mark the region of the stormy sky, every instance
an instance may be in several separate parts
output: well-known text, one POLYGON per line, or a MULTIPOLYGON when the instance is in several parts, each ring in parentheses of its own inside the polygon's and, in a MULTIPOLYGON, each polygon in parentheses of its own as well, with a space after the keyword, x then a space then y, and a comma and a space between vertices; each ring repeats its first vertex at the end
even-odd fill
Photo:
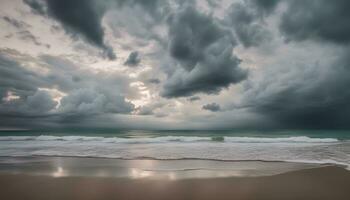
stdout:
POLYGON ((170 129, 233 129, 237 128, 260 129, 350 129, 350 7, 350 1, 344 0, 129 0, 0 0, 0 129, 75 128, 170 129))

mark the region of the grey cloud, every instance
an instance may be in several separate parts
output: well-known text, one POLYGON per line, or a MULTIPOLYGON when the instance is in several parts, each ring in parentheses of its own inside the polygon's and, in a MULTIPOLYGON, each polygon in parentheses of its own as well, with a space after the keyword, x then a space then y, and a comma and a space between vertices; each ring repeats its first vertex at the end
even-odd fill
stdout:
MULTIPOLYGON (((155 110, 163 107, 164 105, 165 107, 165 104, 161 102, 153 102, 151 103, 138 108, 137 110, 137 114, 139 115, 161 115, 161 113, 155 113, 155 110)), ((158 116, 160 117, 162 116, 158 116)))
POLYGON ((47 75, 47 79, 53 84, 60 90, 67 93, 74 91, 79 88, 80 89, 89 88, 94 90, 98 93, 101 93, 106 95, 111 94, 118 94, 122 96, 128 95, 128 98, 134 98, 138 96, 138 92, 130 88, 130 84, 131 80, 126 76, 117 72, 103 72, 95 73, 78 66, 69 60, 62 58, 47 55, 40 57, 44 62, 48 64, 49 69, 51 69, 50 73, 47 75))
POLYGON ((285 36, 287 40, 292 40, 299 41, 307 39, 320 40, 328 41, 340 44, 350 43, 350 12, 347 11, 350 7, 350 2, 346 0, 338 0, 334 1, 322 0, 310 0, 306 1, 300 0, 292 0, 287 2, 288 7, 281 20, 280 29, 285 36))
POLYGON ((162 47, 166 46, 166 36, 158 29, 163 26, 166 18, 171 12, 171 7, 173 7, 173 4, 177 4, 177 1, 161 0, 114 0, 114 5, 110 6, 112 9, 105 21, 112 30, 112 34, 116 37, 121 37, 121 30, 122 32, 126 31, 128 35, 135 37, 136 41, 132 44, 124 45, 123 49, 124 48, 130 50, 130 49, 141 48, 147 45, 151 42, 156 42, 157 46, 162 47))
MULTIPOLYGON (((120 46, 125 50, 139 49, 153 67, 134 78, 114 71, 89 71, 89 67, 77 65, 72 62, 76 58, 45 55, 34 57, 2 49, 0 53, 0 126, 31 127, 35 125, 64 126, 138 127, 217 128, 292 128, 299 129, 312 128, 349 129, 350 109, 348 105, 350 94, 348 87, 350 84, 349 15, 347 10, 350 5, 347 1, 306 0, 243 0, 229 8, 224 19, 215 18, 217 8, 221 12, 222 6, 211 0, 207 0, 205 13, 199 12, 202 5, 196 5, 195 1, 179 0, 170 1, 154 0, 91 0, 68 2, 68 0, 23 0, 32 8, 34 12, 57 20, 72 38, 80 37, 101 49, 112 58, 114 52, 105 42, 105 32, 102 25, 102 19, 114 31, 130 35, 132 42, 120 46), (198 105, 199 93, 216 94, 235 83, 242 83, 233 91, 229 90, 214 103, 199 105, 204 111, 192 114, 190 110, 184 112, 182 108, 189 109, 198 105), (143 96, 138 87, 130 87, 130 82, 144 82, 141 90, 150 94, 154 102, 137 108, 129 101, 139 99, 143 96), (315 40, 310 43, 282 43, 271 34, 275 27, 265 27, 271 22, 280 22, 279 29, 287 41, 315 40), (253 63, 252 76, 247 77, 248 72, 240 67, 241 60, 234 53, 238 52, 245 56, 244 64, 253 63), (171 104, 172 100, 167 99, 165 105, 160 103, 163 99, 157 96, 160 88, 160 95, 167 98, 184 97, 181 101, 185 106, 181 108, 171 104), (230 94, 235 101, 241 101, 231 110, 227 111, 227 99, 230 94), (310 58, 298 57, 302 47, 317 53, 310 54, 310 58), (266 41, 271 43, 268 48, 276 48, 276 54, 264 54, 266 41), (50 89, 62 92, 61 101, 58 105, 58 99, 50 89), (169 114, 169 118, 163 121, 166 125, 158 123, 162 120, 153 117, 163 117, 169 114), (238 42, 248 49, 242 48, 234 51, 238 42), (284 1, 281 10, 275 11, 280 1, 284 1), (218 112, 212 117, 208 119, 208 112, 218 112), (78 11, 78 17, 72 14, 78 11), (326 45, 333 42, 338 45, 326 45), (168 34, 163 32, 168 27, 168 34)), ((32 35, 31 30, 19 18, 3 17, 4 22, 20 30, 7 37, 15 37, 39 45, 41 36, 32 35)), ((126 64, 137 65, 140 61, 137 53, 132 52, 126 64)), ((204 94, 200 102, 210 102, 204 94)))
POLYGON ((206 1, 210 7, 215 8, 215 7, 219 7, 221 2, 220 0, 206 0, 206 1))
POLYGON ((214 43, 218 40, 227 35, 230 36, 209 16, 200 13, 192 7, 188 7, 178 13, 177 13, 169 18, 169 24, 170 46, 169 48, 171 56, 180 61, 187 70, 192 70, 199 61, 204 57, 202 49, 207 47, 214 43))
POLYGON ((158 79, 154 78, 153 79, 149 79, 148 82, 154 84, 159 84, 162 82, 158 79))
POLYGON ((216 103, 209 103, 211 104, 207 104, 202 107, 203 110, 207 110, 213 112, 217 112, 221 110, 220 105, 216 103))
POLYGON ((98 46, 104 51, 104 55, 111 59, 116 58, 112 48, 104 42, 104 38, 105 32, 102 26, 102 19, 107 11, 115 11, 116 14, 121 13, 121 16, 115 17, 112 19, 107 19, 107 24, 111 27, 113 32, 118 32, 121 26, 121 25, 127 27, 128 34, 132 34, 144 39, 145 38, 153 39, 161 42, 162 38, 156 33, 150 31, 150 27, 157 25, 169 14, 169 1, 157 0, 103 0, 99 1, 93 0, 78 1, 62 0, 23 0, 28 5, 37 13, 49 16, 55 19, 61 23, 66 31, 74 38, 80 36, 92 44, 98 46), (128 11, 122 10, 125 8, 129 9, 128 11))
POLYGON ((45 4, 44 6, 44 1, 32 0, 23 0, 23 2, 27 4, 27 5, 31 7, 33 12, 43 15, 46 13, 45 4))
MULTIPOLYGON (((0 54, 0 87, 4 95, 8 90, 15 92, 18 96, 23 97, 33 94, 36 90, 44 84, 40 75, 33 72, 22 67, 20 63, 11 59, 4 55, 0 54)), ((2 97, 0 100, 1 101, 2 97)))
MULTIPOLYGON (((262 14, 265 12, 264 9, 271 9, 269 4, 257 3, 255 4, 259 6, 252 6, 250 1, 244 1, 244 2, 232 4, 228 15, 228 19, 235 32, 235 33, 239 40, 245 47, 258 46, 263 43, 270 41, 272 39, 272 35, 270 31, 266 28, 263 19, 265 14, 262 14)), ((253 1, 256 2, 264 2, 262 1, 253 1)))
POLYGON ((153 109, 154 108, 149 107, 145 107, 145 106, 141 108, 140 108, 138 112, 138 115, 153 115, 154 114, 153 109))
POLYGON ((137 5, 141 7, 146 11, 155 19, 158 21, 159 20, 166 14, 166 6, 168 6, 168 1, 160 0, 125 0, 127 1, 123 0, 121 1, 129 3, 129 5, 133 6, 137 5))
POLYGON ((16 35, 22 40, 31 42, 36 45, 39 46, 45 46, 46 48, 50 48, 50 46, 49 44, 45 44, 41 42, 40 42, 39 38, 34 35, 30 32, 28 28, 32 27, 28 24, 22 21, 6 16, 4 16, 3 19, 5 21, 9 24, 17 29, 16 35))
POLYGON ((49 44, 45 44, 39 41, 39 38, 33 35, 30 31, 24 30, 25 31, 20 31, 16 33, 19 35, 19 38, 25 41, 29 41, 38 46, 43 46, 47 48, 50 48, 50 45, 49 44))
POLYGON ((2 19, 13 26, 19 29, 21 29, 28 28, 29 26, 29 25, 23 22, 13 18, 7 16, 3 16, 2 19))
POLYGON ((230 31, 222 27, 217 20, 210 16, 200 13, 194 7, 186 7, 173 15, 168 19, 169 29, 169 38, 170 42, 169 47, 170 54, 176 63, 169 63, 174 69, 168 73, 169 78, 165 83, 161 95, 168 98, 174 97, 189 96, 199 92, 210 94, 214 94, 220 92, 222 88, 227 88, 232 84, 240 82, 246 78, 247 72, 243 70, 239 67, 240 61, 236 56, 232 55, 234 40, 230 31))
POLYGON ((25 117, 28 116, 47 116, 52 109, 54 109, 57 104, 57 102, 53 100, 51 96, 48 92, 40 90, 37 90, 34 94, 27 96, 23 98, 15 99, 8 101, 3 101, 0 105, 0 118, 4 116, 16 117, 21 116, 25 117))
POLYGON ((317 129, 335 129, 350 128, 349 120, 350 116, 350 110, 348 104, 350 98, 350 94, 348 87, 350 84, 350 63, 348 57, 349 53, 339 56, 338 60, 330 64, 321 62, 315 65, 311 65, 305 64, 305 66, 299 67, 294 66, 288 71, 281 69, 280 71, 276 70, 273 76, 265 76, 263 81, 254 83, 247 87, 243 102, 248 110, 257 113, 266 117, 277 123, 280 128, 292 128, 303 129, 308 128, 317 129))
POLYGON ((28 96, 27 100, 27 104, 29 108, 28 110, 32 110, 32 109, 41 113, 50 111, 50 110, 54 109, 57 104, 57 102, 53 101, 52 97, 51 96, 48 92, 38 90, 34 95, 30 96, 28 96))
POLYGON ((12 38, 13 36, 13 34, 11 33, 4 36, 4 37, 8 39, 12 38))
POLYGON ((69 95, 62 98, 60 107, 58 111, 66 114, 73 115, 85 115, 107 113, 129 113, 135 108, 132 104, 125 101, 123 97, 118 95, 112 95, 108 93, 101 93, 95 90, 89 89, 79 89, 72 91, 69 95))
POLYGON ((26 99, 13 100, 9 102, 3 103, 0 104, 0 127, 5 128, 7 127, 21 129, 28 129, 37 128, 41 129, 45 127, 46 129, 50 124, 50 128, 58 124, 52 124, 52 119, 51 108, 54 108, 57 102, 53 101, 50 95, 44 91, 39 91, 26 99))
POLYGON ((98 115, 117 114, 126 114, 134 111, 134 105, 126 100, 125 95, 138 95, 129 87, 130 81, 122 76, 114 73, 102 74, 96 74, 75 65, 69 61, 61 58, 49 56, 42 56, 37 60, 10 50, 1 50, 0 57, 0 121, 0 125, 15 125, 19 127, 26 125, 30 128, 32 124, 23 122, 24 119, 30 117, 33 125, 40 124, 45 118, 45 123, 52 125, 64 125, 72 120, 92 119, 98 115), (58 90, 64 94, 59 105, 51 90, 58 90), (45 68, 46 73, 39 73, 39 71, 26 65, 28 63, 34 63, 39 67, 45 68))
POLYGON ((260 13, 261 12, 263 13, 261 14, 267 15, 271 14, 281 0, 248 0, 248 2, 252 4, 254 6, 256 6, 260 13))
POLYGON ((127 59, 124 63, 124 65, 131 66, 137 66, 141 61, 140 56, 139 58, 139 53, 136 51, 134 51, 130 53, 127 59))
POLYGON ((118 8, 129 7, 136 7, 141 8, 145 11, 151 16, 156 19, 161 17, 164 13, 164 11, 165 11, 163 6, 168 6, 169 1, 159 0, 111 0, 108 2, 110 7, 111 6, 118 8))
POLYGON ((116 57, 111 47, 104 43, 104 30, 101 23, 104 14, 106 10, 105 5, 101 5, 99 1, 89 0, 82 1, 60 0, 51 0, 43 1, 46 2, 46 8, 42 7, 44 6, 42 0, 25 0, 24 2, 28 5, 42 15, 45 10, 47 15, 61 22, 66 31, 73 36, 81 36, 85 39, 92 44, 97 46, 101 48, 104 52, 105 56, 111 59, 115 59, 116 57))
POLYGON ((200 100, 201 98, 197 96, 193 96, 189 98, 188 97, 188 101, 192 101, 191 102, 200 100))

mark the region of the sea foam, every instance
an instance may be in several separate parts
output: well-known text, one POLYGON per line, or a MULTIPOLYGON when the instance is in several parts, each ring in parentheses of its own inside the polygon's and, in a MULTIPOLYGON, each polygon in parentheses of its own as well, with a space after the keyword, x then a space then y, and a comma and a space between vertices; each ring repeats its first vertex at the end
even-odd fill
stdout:
POLYGON ((160 159, 164 160, 181 159, 200 159, 230 161, 254 160, 273 161, 318 163, 327 163, 340 164, 350 166, 350 141, 346 140, 339 140, 335 138, 317 138, 305 136, 274 137, 249 137, 219 136, 211 137, 189 136, 170 136, 148 137, 133 137, 129 138, 123 137, 71 136, 62 136, 41 135, 37 136, 0 136, 0 156, 59 156, 82 157, 114 158, 123 159, 160 159))
POLYGON ((237 143, 329 143, 338 142, 339 140, 335 138, 311 138, 306 136, 286 137, 271 138, 255 137, 231 137, 227 136, 221 137, 211 137, 179 136, 169 136, 157 137, 135 138, 109 137, 103 137, 81 136, 59 136, 41 135, 39 136, 1 136, 0 141, 26 141, 30 140, 45 141, 97 141, 113 143, 156 143, 179 142, 214 142, 237 143))

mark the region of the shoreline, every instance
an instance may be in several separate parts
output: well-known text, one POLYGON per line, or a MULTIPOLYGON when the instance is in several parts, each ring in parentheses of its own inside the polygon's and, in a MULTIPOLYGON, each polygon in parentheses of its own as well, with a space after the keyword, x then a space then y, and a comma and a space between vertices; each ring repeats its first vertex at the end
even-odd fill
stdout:
POLYGON ((166 160, 162 159, 126 159, 83 157, 51 156, 24 156, 22 157, 0 157, 0 172, 28 175, 46 175, 56 177, 69 177, 80 176, 103 177, 130 178, 134 179, 139 178, 168 179, 210 178, 235 177, 254 177, 275 175, 293 171, 330 166, 337 166, 346 169, 345 166, 329 164, 298 163, 298 162, 249 160, 247 161, 227 161, 208 159, 170 159, 166 160))
POLYGON ((279 163, 300 164, 307 164, 323 166, 336 166, 347 169, 349 167, 350 170, 350 166, 346 165, 346 164, 331 162, 315 162, 309 161, 277 160, 268 160, 258 159, 254 160, 244 159, 237 160, 225 159, 200 158, 193 158, 189 157, 183 158, 167 158, 143 157, 130 158, 112 157, 90 156, 76 156, 54 155, 35 155, 29 156, 25 155, 27 156, 0 156, 0 160, 2 158, 58 158, 68 158, 85 159, 83 158, 91 159, 120 160, 124 161, 143 160, 165 161, 187 161, 185 160, 192 161, 207 161, 228 162, 253 162, 274 163, 279 163))
POLYGON ((350 184, 350 172, 343 168, 335 166, 326 166, 316 168, 293 171, 271 176, 251 177, 237 177, 215 178, 193 179, 171 180, 135 179, 108 177, 62 177, 36 176, 19 174, 15 175, 0 173, 0 199, 7 199, 11 200, 24 199, 32 200, 49 199, 73 199, 78 200, 82 199, 86 200, 105 199, 133 199, 137 200, 142 199, 199 199, 203 200, 210 199, 280 199, 320 199, 318 200, 328 199, 345 200, 350 198, 350 191, 348 187, 350 184))

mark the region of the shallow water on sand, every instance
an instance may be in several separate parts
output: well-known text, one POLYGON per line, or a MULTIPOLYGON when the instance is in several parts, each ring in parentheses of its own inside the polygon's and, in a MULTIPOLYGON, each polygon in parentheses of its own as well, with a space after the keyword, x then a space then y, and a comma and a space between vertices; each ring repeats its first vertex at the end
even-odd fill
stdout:
POLYGON ((0 173, 42 175, 56 177, 82 176, 95 177, 112 177, 138 179, 146 178, 174 180, 192 178, 207 178, 230 177, 245 177, 268 176, 296 170, 311 168, 321 166, 314 164, 291 163, 285 162, 273 162, 251 161, 230 161, 198 160, 149 160, 151 159, 137 160, 105 159, 101 158, 83 158, 61 157, 0 157, 0 173))

